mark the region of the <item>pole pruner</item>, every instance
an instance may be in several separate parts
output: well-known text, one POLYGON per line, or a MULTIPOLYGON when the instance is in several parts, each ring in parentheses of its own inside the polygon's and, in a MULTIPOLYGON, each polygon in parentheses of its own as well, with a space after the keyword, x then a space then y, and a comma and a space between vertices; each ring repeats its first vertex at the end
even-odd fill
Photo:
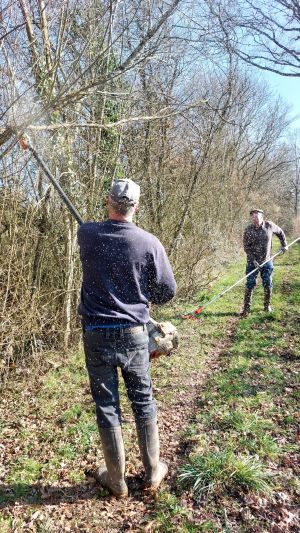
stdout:
MULTIPOLYGON (((273 256, 266 260, 255 268, 251 272, 244 276, 232 285, 211 299, 211 300, 196 308, 194 311, 186 313, 180 315, 180 318, 185 319, 190 319, 194 320, 198 318, 201 313, 210 305, 222 297, 231 290, 246 279, 252 274, 258 270, 265 265, 268 261, 272 260, 277 256, 283 253, 282 249, 279 249, 273 256)), ((287 249, 300 240, 300 236, 294 240, 289 244, 287 245, 287 249)))

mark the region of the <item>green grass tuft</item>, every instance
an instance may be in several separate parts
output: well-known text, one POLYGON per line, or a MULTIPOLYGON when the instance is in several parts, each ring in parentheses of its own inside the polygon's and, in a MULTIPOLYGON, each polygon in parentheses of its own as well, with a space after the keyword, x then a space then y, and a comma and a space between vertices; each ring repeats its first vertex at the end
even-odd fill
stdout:
POLYGON ((191 456, 188 463, 181 467, 179 475, 179 482, 182 488, 191 489, 195 498, 200 500, 206 496, 215 495, 219 494, 223 491, 254 491, 258 493, 271 493, 270 476, 261 462, 250 456, 237 456, 231 451, 225 450, 221 452, 213 452, 203 455, 195 455, 191 456))

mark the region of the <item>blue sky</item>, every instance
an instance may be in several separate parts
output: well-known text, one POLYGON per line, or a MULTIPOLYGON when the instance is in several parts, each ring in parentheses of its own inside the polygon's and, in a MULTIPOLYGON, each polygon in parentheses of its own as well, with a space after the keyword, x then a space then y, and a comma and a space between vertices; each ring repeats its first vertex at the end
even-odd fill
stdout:
POLYGON ((300 129, 300 78, 285 77, 268 72, 264 72, 264 76, 270 86, 274 92, 280 95, 292 108, 290 113, 292 117, 297 117, 290 127, 300 129))

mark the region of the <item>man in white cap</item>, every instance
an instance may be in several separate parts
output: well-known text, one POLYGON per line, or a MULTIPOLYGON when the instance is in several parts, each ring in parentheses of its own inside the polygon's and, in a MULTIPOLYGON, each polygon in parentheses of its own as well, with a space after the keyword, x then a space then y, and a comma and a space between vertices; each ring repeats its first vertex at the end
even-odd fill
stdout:
POLYGON ((266 261, 268 261, 247 278, 244 297, 244 306, 241 315, 243 317, 247 316, 251 310, 252 296, 256 284, 258 273, 260 272, 264 289, 264 311, 271 311, 272 281, 272 275, 274 267, 271 258, 272 238, 274 233, 279 239, 284 253, 287 249, 287 243, 284 231, 272 221, 264 220, 264 212, 260 209, 252 208, 250 214, 252 223, 245 228, 243 239, 244 249, 247 255, 246 275, 253 270, 266 261))
POLYGON ((128 490, 124 475, 125 471, 125 455, 121 427, 121 417, 118 387, 118 367, 122 374, 135 417, 138 441, 145 472, 145 488, 156 489, 167 474, 167 465, 159 458, 159 441, 156 406, 152 390, 148 345, 149 339, 146 325, 149 320, 149 303, 162 304, 172 299, 176 291, 176 283, 164 248, 155 236, 137 227, 132 221, 139 204, 140 186, 129 179, 120 179, 113 181, 108 200, 108 220, 101 223, 86 223, 81 226, 78 233, 83 276, 79 313, 82 319, 84 348, 92 395, 96 405, 97 420, 105 461, 105 467, 100 468, 95 475, 99 482, 118 498, 127 497, 128 490))

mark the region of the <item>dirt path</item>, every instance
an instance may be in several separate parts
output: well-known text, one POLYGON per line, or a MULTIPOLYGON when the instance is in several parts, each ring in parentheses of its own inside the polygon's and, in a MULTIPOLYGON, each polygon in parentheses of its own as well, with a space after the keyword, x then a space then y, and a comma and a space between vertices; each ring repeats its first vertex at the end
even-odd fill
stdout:
MULTIPOLYGON (((2 517, 12 517, 12 528, 6 531, 67 532, 93 532, 152 531, 151 526, 152 518, 157 511, 155 495, 145 495, 141 489, 142 485, 141 468, 137 470, 131 459, 131 451, 128 451, 127 476, 130 494, 128 499, 120 501, 108 496, 99 497, 99 486, 89 479, 83 483, 70 485, 62 479, 60 483, 50 485, 38 483, 32 485, 31 489, 25 498, 17 498, 10 504, 2 504, 2 517), (35 502, 35 496, 41 497, 41 502, 35 502)), ((163 486, 164 490, 171 491, 176 479, 176 471, 183 460, 192 442, 183 436, 185 427, 192 421, 199 392, 207 377, 218 368, 219 357, 230 344, 237 319, 230 319, 227 329, 227 338, 216 343, 212 352, 208 352, 206 359, 198 370, 190 373, 185 373, 183 368, 172 367, 170 380, 161 388, 154 392, 164 395, 171 389, 173 394, 173 402, 158 401, 159 422, 162 454, 169 465, 169 474, 163 486)), ((9 486, 3 485, 2 490, 9 492, 9 486)), ((11 408, 8 400, 7 409, 11 408)), ((13 409, 13 398, 11 406, 13 409)))
POLYGON ((102 461, 92 405, 82 355, 65 363, 53 361, 54 371, 36 380, 27 369, 22 369, 24 375, 11 382, 1 400, 0 447, 1 462, 0 473, 0 532, 4 533, 29 531, 34 533, 93 532, 185 532, 290 533, 298 531, 295 525, 295 494, 300 491, 295 484, 297 469, 296 441, 297 415, 295 408, 296 381, 299 370, 299 262, 298 249, 277 272, 277 290, 274 297, 278 310, 268 319, 261 310, 261 288, 255 296, 253 315, 248 320, 240 321, 236 312, 242 299, 242 288, 232 293, 204 317, 196 321, 185 321, 180 325, 181 346, 177 356, 161 359, 153 368, 153 383, 158 406, 162 456, 169 463, 169 474, 157 496, 145 495, 141 489, 142 478, 133 418, 129 405, 123 406, 124 430, 129 498, 121 501, 107 495, 94 481, 84 478, 83 471, 102 461), (205 439, 205 451, 224 450, 229 444, 234 452, 252 457, 261 451, 261 463, 276 474, 279 484, 274 496, 268 498, 241 490, 230 492, 224 490, 211 502, 197 503, 188 492, 178 495, 177 484, 178 467, 185 462, 196 441, 191 426, 205 439), (241 428, 237 429, 227 424, 237 422, 231 415, 242 415, 241 428), (175 499, 168 507, 162 504, 164 496, 175 499), (249 422, 256 424, 256 432, 245 428, 249 422), (173 512, 167 527, 168 512, 173 512), (210 401, 202 401, 208 392, 210 401))

